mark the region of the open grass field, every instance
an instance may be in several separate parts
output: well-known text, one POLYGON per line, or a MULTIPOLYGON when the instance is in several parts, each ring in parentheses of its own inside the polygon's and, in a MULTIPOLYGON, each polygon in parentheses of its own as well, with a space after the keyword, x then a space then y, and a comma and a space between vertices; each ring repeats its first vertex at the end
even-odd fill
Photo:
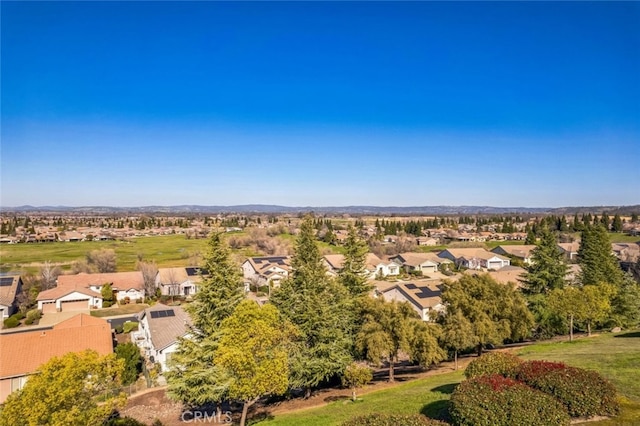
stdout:
POLYGON ((188 239, 183 235, 168 235, 166 236, 154 236, 134 238, 127 241, 94 241, 16 244, 0 246, 0 266, 3 271, 30 272, 37 271, 42 262, 48 261, 62 265, 62 269, 68 269, 74 261, 83 259, 89 251, 99 249, 112 249, 116 251, 117 271, 128 271, 135 270, 136 262, 141 258, 146 261, 155 261, 159 267, 187 266, 191 257, 206 250, 206 239, 188 239))
POLYGON ((98 317, 107 317, 121 315, 131 314, 135 314, 141 312, 145 309, 149 307, 149 305, 144 303, 136 304, 130 304, 110 307, 105 309, 93 310, 90 311, 91 316, 98 317))
MULTIPOLYGON (((541 359, 561 361, 574 366, 592 369, 598 371, 614 383, 621 397, 622 403, 622 414, 615 419, 587 423, 591 425, 640 425, 640 331, 622 333, 615 335, 609 334, 579 339, 574 342, 539 343, 519 349, 516 353, 526 359, 541 359)), ((260 425, 338 425, 345 420, 354 416, 376 412, 405 414, 422 413, 435 418, 446 419, 447 402, 453 389, 463 378, 462 371, 436 375, 400 384, 395 387, 362 395, 359 401, 353 402, 342 400, 332 402, 325 406, 278 415, 259 422, 260 425)))

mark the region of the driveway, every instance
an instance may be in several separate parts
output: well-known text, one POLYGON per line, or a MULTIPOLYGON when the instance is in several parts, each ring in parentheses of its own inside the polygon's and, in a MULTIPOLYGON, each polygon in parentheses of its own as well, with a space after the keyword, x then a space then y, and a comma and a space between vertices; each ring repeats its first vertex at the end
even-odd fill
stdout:
POLYGON ((43 314, 42 318, 39 321, 39 326, 51 326, 57 324, 74 316, 83 313, 89 315, 91 311, 87 310, 81 310, 64 312, 60 312, 43 314))

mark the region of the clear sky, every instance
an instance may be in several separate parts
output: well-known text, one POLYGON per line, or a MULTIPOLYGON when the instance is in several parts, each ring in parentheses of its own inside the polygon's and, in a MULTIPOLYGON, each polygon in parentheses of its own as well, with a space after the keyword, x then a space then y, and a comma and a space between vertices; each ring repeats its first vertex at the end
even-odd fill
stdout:
POLYGON ((315 2, 233 3, 211 2, 1 2, 1 206, 38 205, 96 205, 129 206, 193 204, 220 205, 259 203, 295 206, 390 205, 405 206, 432 205, 555 206, 640 204, 640 3, 636 2, 315 2))

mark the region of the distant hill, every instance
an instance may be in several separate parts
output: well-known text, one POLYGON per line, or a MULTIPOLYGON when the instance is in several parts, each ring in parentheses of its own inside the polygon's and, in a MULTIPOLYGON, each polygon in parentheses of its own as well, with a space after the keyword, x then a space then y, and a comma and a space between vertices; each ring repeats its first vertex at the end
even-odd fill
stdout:
POLYGON ((295 207, 275 205, 247 204, 248 205, 218 206, 186 205, 162 206, 121 207, 105 206, 84 206, 80 207, 58 206, 32 206, 28 205, 13 207, 0 207, 0 211, 5 212, 28 213, 42 212, 88 214, 115 214, 119 213, 142 214, 160 213, 171 214, 206 214, 229 213, 249 214, 253 213, 264 214, 295 214, 309 212, 337 214, 372 215, 439 215, 508 214, 512 213, 569 215, 585 213, 629 214, 633 212, 640 212, 640 205, 624 206, 596 206, 548 208, 540 207, 503 207, 481 206, 419 206, 409 207, 387 206, 363 206, 295 207))

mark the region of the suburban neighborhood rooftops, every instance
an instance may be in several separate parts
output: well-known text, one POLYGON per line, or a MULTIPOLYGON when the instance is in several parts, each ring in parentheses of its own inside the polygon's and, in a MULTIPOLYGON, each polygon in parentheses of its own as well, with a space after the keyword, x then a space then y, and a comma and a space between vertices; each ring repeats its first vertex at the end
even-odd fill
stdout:
POLYGON ((140 290, 144 289, 144 280, 142 272, 138 271, 130 272, 98 273, 91 274, 83 273, 72 275, 60 275, 58 278, 58 287, 73 286, 82 286, 86 287, 93 286, 101 286, 108 283, 111 284, 114 290, 124 290, 135 289, 140 290))
POLYGON ((54 325, 52 329, 15 333, 0 334, 0 377, 4 378, 20 376, 32 373, 43 364, 56 356, 61 356, 70 352, 80 352, 91 348, 103 356, 112 353, 113 347, 111 328, 107 321, 84 314, 80 314, 58 324, 54 325))
POLYGON ((57 299, 69 294, 76 292, 80 293, 84 295, 95 297, 102 299, 101 293, 91 290, 86 287, 77 285, 66 285, 62 286, 58 285, 58 286, 51 289, 40 292, 37 297, 36 301, 50 300, 57 299))
POLYGON ((0 276, 0 304, 3 305, 8 306, 12 305, 16 297, 19 285, 20 279, 20 275, 13 275, 9 276, 0 276))
POLYGON ((169 306, 158 303, 139 314, 139 318, 142 319, 146 316, 151 340, 156 350, 161 350, 169 346, 173 343, 180 337, 185 335, 189 330, 191 323, 189 315, 179 306, 169 306))

